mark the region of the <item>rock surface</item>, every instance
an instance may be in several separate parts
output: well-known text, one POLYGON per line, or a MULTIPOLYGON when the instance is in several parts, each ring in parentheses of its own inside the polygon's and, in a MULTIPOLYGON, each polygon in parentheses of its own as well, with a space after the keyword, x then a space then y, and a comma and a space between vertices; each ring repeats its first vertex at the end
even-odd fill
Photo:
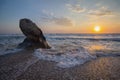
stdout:
POLYGON ((37 25, 30 20, 25 18, 20 20, 20 24, 19 25, 21 30, 26 37, 23 42, 18 45, 18 48, 50 48, 50 47, 47 42, 45 37, 44 37, 43 33, 41 29, 37 27, 37 25))

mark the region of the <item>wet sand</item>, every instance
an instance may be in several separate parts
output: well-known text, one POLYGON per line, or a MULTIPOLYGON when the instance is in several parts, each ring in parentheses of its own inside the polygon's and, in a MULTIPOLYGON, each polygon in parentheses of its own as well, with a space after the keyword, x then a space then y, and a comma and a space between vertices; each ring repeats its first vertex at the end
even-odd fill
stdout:
POLYGON ((55 62, 39 60, 38 58, 34 56, 34 54, 32 50, 25 50, 23 51, 22 51, 12 54, 0 56, 0 80, 120 80, 120 57, 100 57, 94 60, 92 60, 83 64, 84 65, 80 65, 73 67, 64 69, 62 68, 57 67, 55 62))

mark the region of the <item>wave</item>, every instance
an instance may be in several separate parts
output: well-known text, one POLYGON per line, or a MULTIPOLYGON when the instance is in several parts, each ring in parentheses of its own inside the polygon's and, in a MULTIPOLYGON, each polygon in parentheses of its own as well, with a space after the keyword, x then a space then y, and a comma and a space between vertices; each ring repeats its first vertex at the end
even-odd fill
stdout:
POLYGON ((103 38, 105 39, 101 38, 96 39, 98 38, 49 38, 52 40, 84 40, 97 41, 115 41, 120 42, 120 38, 103 38))
MULTIPOLYGON (((68 57, 65 55, 71 52, 69 51, 73 52, 71 50, 78 52, 77 53, 76 55, 80 55, 82 54, 78 54, 81 52, 82 48, 81 47, 81 46, 85 48, 86 49, 82 49, 84 50, 86 51, 87 50, 91 50, 97 54, 94 56, 119 56, 120 45, 119 41, 120 43, 120 35, 113 35, 111 34, 107 35, 109 34, 103 35, 95 35, 85 34, 87 35, 79 34, 73 34, 75 35, 71 34, 48 34, 46 35, 45 35, 47 39, 48 43, 50 43, 51 46, 55 48, 55 50, 53 49, 48 51, 46 50, 45 50, 41 52, 41 49, 40 51, 35 51, 35 53, 38 52, 38 54, 41 54, 46 52, 47 53, 52 53, 52 54, 56 53, 57 55, 63 51, 62 54, 65 56, 63 57, 68 57), (96 52, 98 52, 98 49, 101 53, 103 50, 108 53, 111 52, 110 54, 104 54, 104 52, 100 54, 96 52), (119 54, 114 54, 112 53, 117 53, 119 54), (109 50, 108 52, 106 51, 109 50), (115 51, 117 52, 114 52, 115 51)), ((0 55, 2 55, 17 52, 15 51, 19 51, 20 50, 16 50, 16 46, 24 40, 25 36, 21 35, 0 35, 0 55)), ((91 52, 86 52, 89 53, 87 54, 91 56, 93 55, 89 54, 91 52)), ((83 62, 84 64, 84 59, 83 62)), ((70 55, 72 55, 71 53, 70 55)))
POLYGON ((61 68, 67 68, 71 67, 85 63, 85 62, 90 60, 95 59, 95 56, 90 55, 82 46, 81 48, 77 49, 69 49, 68 51, 66 47, 65 51, 53 49, 46 49, 48 50, 44 49, 37 49, 35 52, 35 56, 36 56, 40 59, 45 60, 57 62, 57 64, 56 65, 61 68))
POLYGON ((68 68, 83 64, 88 61, 95 59, 98 57, 119 57, 120 55, 120 53, 109 53, 111 54, 107 53, 97 53, 93 55, 88 52, 85 48, 81 47, 80 48, 76 48, 72 49, 68 48, 69 49, 65 48, 67 49, 64 48, 64 51, 59 49, 58 50, 53 48, 54 49, 39 49, 35 50, 35 56, 36 56, 41 60, 53 61, 56 62, 56 66, 60 67, 61 68, 68 68))

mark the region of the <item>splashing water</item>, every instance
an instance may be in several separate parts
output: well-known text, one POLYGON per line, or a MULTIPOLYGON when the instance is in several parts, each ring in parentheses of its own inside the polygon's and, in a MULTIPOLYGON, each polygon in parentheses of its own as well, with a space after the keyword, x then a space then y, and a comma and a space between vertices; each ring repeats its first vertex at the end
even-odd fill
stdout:
MULTIPOLYGON (((56 65, 59 67, 64 68, 71 67, 85 63, 85 62, 90 60, 96 58, 96 56, 120 56, 120 34, 49 34, 45 35, 49 44, 50 43, 51 47, 52 45, 52 49, 36 49, 34 53, 35 53, 35 57, 36 55, 39 59, 44 60, 53 61, 57 63, 56 65)), ((0 55, 2 55, 12 53, 20 50, 15 49, 17 45, 23 41, 25 37, 22 35, 0 35, 0 55)))

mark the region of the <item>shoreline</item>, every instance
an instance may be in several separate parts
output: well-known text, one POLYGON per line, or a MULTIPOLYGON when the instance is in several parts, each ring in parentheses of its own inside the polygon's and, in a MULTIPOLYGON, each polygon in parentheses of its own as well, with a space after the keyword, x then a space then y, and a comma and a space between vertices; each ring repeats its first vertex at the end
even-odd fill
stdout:
POLYGON ((119 61, 120 63, 120 59, 119 55, 118 57, 113 56, 115 57, 108 56, 110 57, 98 57, 98 58, 87 62, 81 65, 78 65, 74 67, 68 68, 62 69, 64 68, 60 68, 55 65, 56 63, 51 61, 39 60, 36 56, 35 58, 34 54, 32 50, 25 50, 23 51, 17 52, 13 54, 0 56, 0 80, 119 80, 120 78, 120 66, 119 61))

